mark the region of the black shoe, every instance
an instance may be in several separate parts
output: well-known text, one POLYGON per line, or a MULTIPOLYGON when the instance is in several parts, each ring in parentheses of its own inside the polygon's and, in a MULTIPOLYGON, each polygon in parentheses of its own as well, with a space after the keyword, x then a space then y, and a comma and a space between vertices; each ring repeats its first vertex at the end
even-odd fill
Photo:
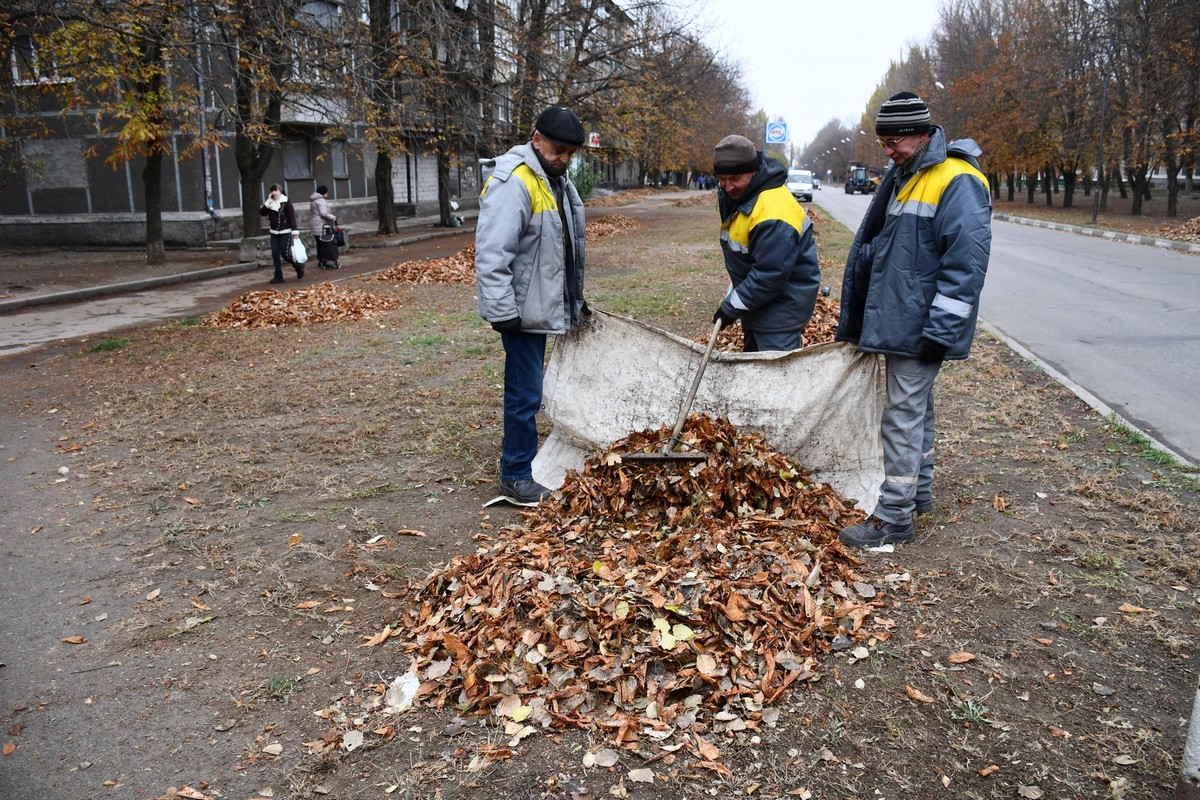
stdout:
POLYGON ((271 284, 279 284, 284 282, 284 278, 281 276, 275 276, 268 282, 271 284))
POLYGON ((300 264, 296 264, 295 267, 298 279, 303 279, 305 274, 304 266, 300 264))
POLYGON ((511 481, 501 478, 499 482, 500 495, 508 502, 518 506, 534 507, 551 495, 551 490, 531 479, 511 481))
POLYGON ((839 537, 842 543, 855 548, 871 548, 889 544, 896 544, 910 542, 915 538, 912 522, 899 524, 886 521, 872 515, 859 524, 840 530, 839 537))
POLYGON ((933 513, 934 509, 934 502, 932 497, 919 499, 916 502, 914 513, 919 516, 933 513))

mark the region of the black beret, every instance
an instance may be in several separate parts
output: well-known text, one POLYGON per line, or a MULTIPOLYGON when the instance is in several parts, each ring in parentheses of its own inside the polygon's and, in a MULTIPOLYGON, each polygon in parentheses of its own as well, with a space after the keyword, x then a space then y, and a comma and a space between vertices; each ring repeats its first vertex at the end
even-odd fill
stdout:
POLYGON ((550 106, 543 111, 536 120, 535 130, 545 137, 559 144, 578 147, 583 145, 585 138, 585 132, 579 119, 574 112, 562 106, 550 106))

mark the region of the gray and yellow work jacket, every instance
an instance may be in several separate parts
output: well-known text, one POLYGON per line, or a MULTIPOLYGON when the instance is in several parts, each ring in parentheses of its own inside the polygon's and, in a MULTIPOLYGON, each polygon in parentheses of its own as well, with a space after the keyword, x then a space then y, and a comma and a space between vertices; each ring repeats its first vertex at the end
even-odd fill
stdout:
POLYGON ((483 187, 475 237, 478 313, 491 324, 520 317, 522 332, 561 335, 579 320, 583 303, 586 233, 583 202, 567 175, 558 179, 566 213, 566 229, 553 186, 541 166, 530 142, 513 148, 496 160, 495 170, 483 187))
POLYGON ((975 333, 979 302, 990 255, 991 198, 989 185, 976 162, 981 151, 974 141, 966 138, 947 145, 942 129, 935 125, 930 141, 915 170, 898 172, 894 165, 884 177, 850 249, 843 282, 837 340, 856 342, 861 351, 915 357, 922 336, 947 346, 946 359, 966 359, 975 333), (870 230, 872 217, 883 222, 876 235, 870 230))
POLYGON ((723 302, 740 320, 744 328, 752 331, 779 332, 802 330, 814 310, 820 282, 820 272, 811 220, 786 187, 787 168, 773 158, 763 158, 760 152, 758 169, 742 197, 735 201, 723 191, 718 191, 718 206, 722 221, 720 241, 732 289, 723 302))

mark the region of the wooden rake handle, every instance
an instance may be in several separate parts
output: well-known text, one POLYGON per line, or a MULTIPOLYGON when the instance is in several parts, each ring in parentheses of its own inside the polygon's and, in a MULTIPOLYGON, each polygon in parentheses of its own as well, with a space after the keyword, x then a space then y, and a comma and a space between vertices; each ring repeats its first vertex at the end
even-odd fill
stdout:
POLYGON ((675 445, 679 444, 679 436, 686 419, 690 412, 695 396, 709 361, 721 328, 721 321, 718 317, 714 322, 713 328, 696 374, 680 411, 679 416, 672 432, 662 451, 665 454, 673 450, 675 445))

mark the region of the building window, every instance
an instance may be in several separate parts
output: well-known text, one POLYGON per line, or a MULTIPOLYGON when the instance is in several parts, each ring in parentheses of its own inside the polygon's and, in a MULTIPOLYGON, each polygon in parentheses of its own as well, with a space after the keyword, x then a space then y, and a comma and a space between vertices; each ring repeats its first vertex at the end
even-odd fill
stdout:
POLYGON ((306 139, 286 140, 283 150, 284 179, 288 181, 313 179, 312 161, 310 147, 310 140, 306 139))
POLYGON ((59 82, 64 81, 58 75, 53 60, 39 60, 35 41, 31 35, 19 34, 14 37, 10 52, 10 60, 13 80, 16 85, 27 85, 42 82, 59 82))
POLYGON ((330 154, 332 174, 335 179, 347 179, 350 177, 346 144, 345 140, 335 140, 330 143, 330 154))

